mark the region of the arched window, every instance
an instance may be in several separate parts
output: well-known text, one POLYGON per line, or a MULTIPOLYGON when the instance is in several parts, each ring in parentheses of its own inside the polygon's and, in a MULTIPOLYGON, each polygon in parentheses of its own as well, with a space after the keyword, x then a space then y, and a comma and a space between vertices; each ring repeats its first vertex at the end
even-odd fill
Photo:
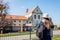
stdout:
POLYGON ((34 15, 34 19, 36 19, 36 15, 34 15))
POLYGON ((38 15, 38 19, 40 19, 40 15, 38 15))

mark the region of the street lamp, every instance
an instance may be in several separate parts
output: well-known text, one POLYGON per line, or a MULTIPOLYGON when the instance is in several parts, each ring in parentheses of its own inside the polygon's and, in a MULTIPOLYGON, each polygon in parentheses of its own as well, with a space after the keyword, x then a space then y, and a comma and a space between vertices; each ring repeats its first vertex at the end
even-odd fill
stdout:
POLYGON ((31 27, 33 26, 29 25, 30 29, 30 40, 31 40, 31 34, 32 28, 31 27))
POLYGON ((28 23, 30 24, 26 24, 25 26, 29 26, 30 30, 30 40, 31 40, 31 33, 32 29, 31 26, 32 28, 32 23, 28 23))

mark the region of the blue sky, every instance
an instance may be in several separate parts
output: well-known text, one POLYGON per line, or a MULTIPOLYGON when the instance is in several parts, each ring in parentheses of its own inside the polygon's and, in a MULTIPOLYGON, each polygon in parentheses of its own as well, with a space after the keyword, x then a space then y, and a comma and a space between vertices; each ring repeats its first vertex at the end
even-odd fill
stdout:
POLYGON ((60 17, 59 19, 60 15, 60 0, 5 0, 6 3, 7 1, 10 7, 9 12, 10 14, 19 15, 25 15, 25 12, 27 8, 31 9, 33 7, 37 5, 38 5, 43 13, 48 13, 50 17, 52 17, 54 24, 60 24, 60 17))

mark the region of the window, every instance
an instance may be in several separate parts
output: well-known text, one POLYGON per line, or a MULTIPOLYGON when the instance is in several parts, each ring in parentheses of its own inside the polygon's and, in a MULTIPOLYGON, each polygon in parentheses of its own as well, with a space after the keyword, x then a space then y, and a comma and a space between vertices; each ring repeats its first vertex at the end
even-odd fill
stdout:
POLYGON ((38 15, 38 19, 40 19, 40 15, 38 15))
POLYGON ((21 22, 20 19, 19 22, 21 22))
POLYGON ((20 27, 20 24, 19 25, 20 27))
POLYGON ((13 21, 16 22, 16 20, 13 21))
POLYGON ((26 21, 27 23, 29 22, 27 21, 26 21))
POLYGON ((22 25, 25 26, 25 24, 22 25))
POLYGON ((37 10, 38 12, 38 9, 37 10))
POLYGON ((32 21, 28 22, 31 23, 31 22, 32 21))
POLYGON ((34 19, 36 19, 36 15, 34 15, 34 19))

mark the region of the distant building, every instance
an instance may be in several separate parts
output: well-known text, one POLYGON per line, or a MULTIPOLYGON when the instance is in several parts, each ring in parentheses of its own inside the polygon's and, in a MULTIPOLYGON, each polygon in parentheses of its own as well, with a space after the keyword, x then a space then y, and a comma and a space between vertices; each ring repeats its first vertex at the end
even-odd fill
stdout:
POLYGON ((60 24, 55 24, 54 30, 55 29, 56 30, 60 29, 60 24))
POLYGON ((36 6, 31 9, 26 9, 26 13, 25 16, 21 16, 13 15, 6 15, 6 19, 9 21, 12 21, 12 25, 10 26, 12 26, 12 30, 15 31, 21 31, 21 32, 25 30, 29 29, 29 27, 24 25, 31 23, 32 24, 32 28, 36 27, 36 25, 39 21, 40 22, 42 15, 43 14, 39 7, 40 6, 36 6))
POLYGON ((60 29, 60 25, 57 25, 57 28, 60 29))
POLYGON ((25 16, 21 16, 13 15, 6 15, 6 19, 9 21, 12 21, 12 25, 10 26, 12 26, 12 30, 15 31, 23 31, 23 28, 22 28, 25 23, 26 25, 26 20, 28 20, 25 16))
POLYGON ((58 29, 60 26, 60 25, 57 25, 58 29))
POLYGON ((39 23, 42 17, 42 13, 43 14, 39 7, 40 6, 37 6, 33 7, 33 8, 29 10, 28 8, 26 11, 26 15, 24 16, 28 18, 29 19, 25 21, 27 21, 27 24, 32 23, 32 25, 33 27, 31 28, 36 28, 36 23, 37 25, 38 21, 39 23))

